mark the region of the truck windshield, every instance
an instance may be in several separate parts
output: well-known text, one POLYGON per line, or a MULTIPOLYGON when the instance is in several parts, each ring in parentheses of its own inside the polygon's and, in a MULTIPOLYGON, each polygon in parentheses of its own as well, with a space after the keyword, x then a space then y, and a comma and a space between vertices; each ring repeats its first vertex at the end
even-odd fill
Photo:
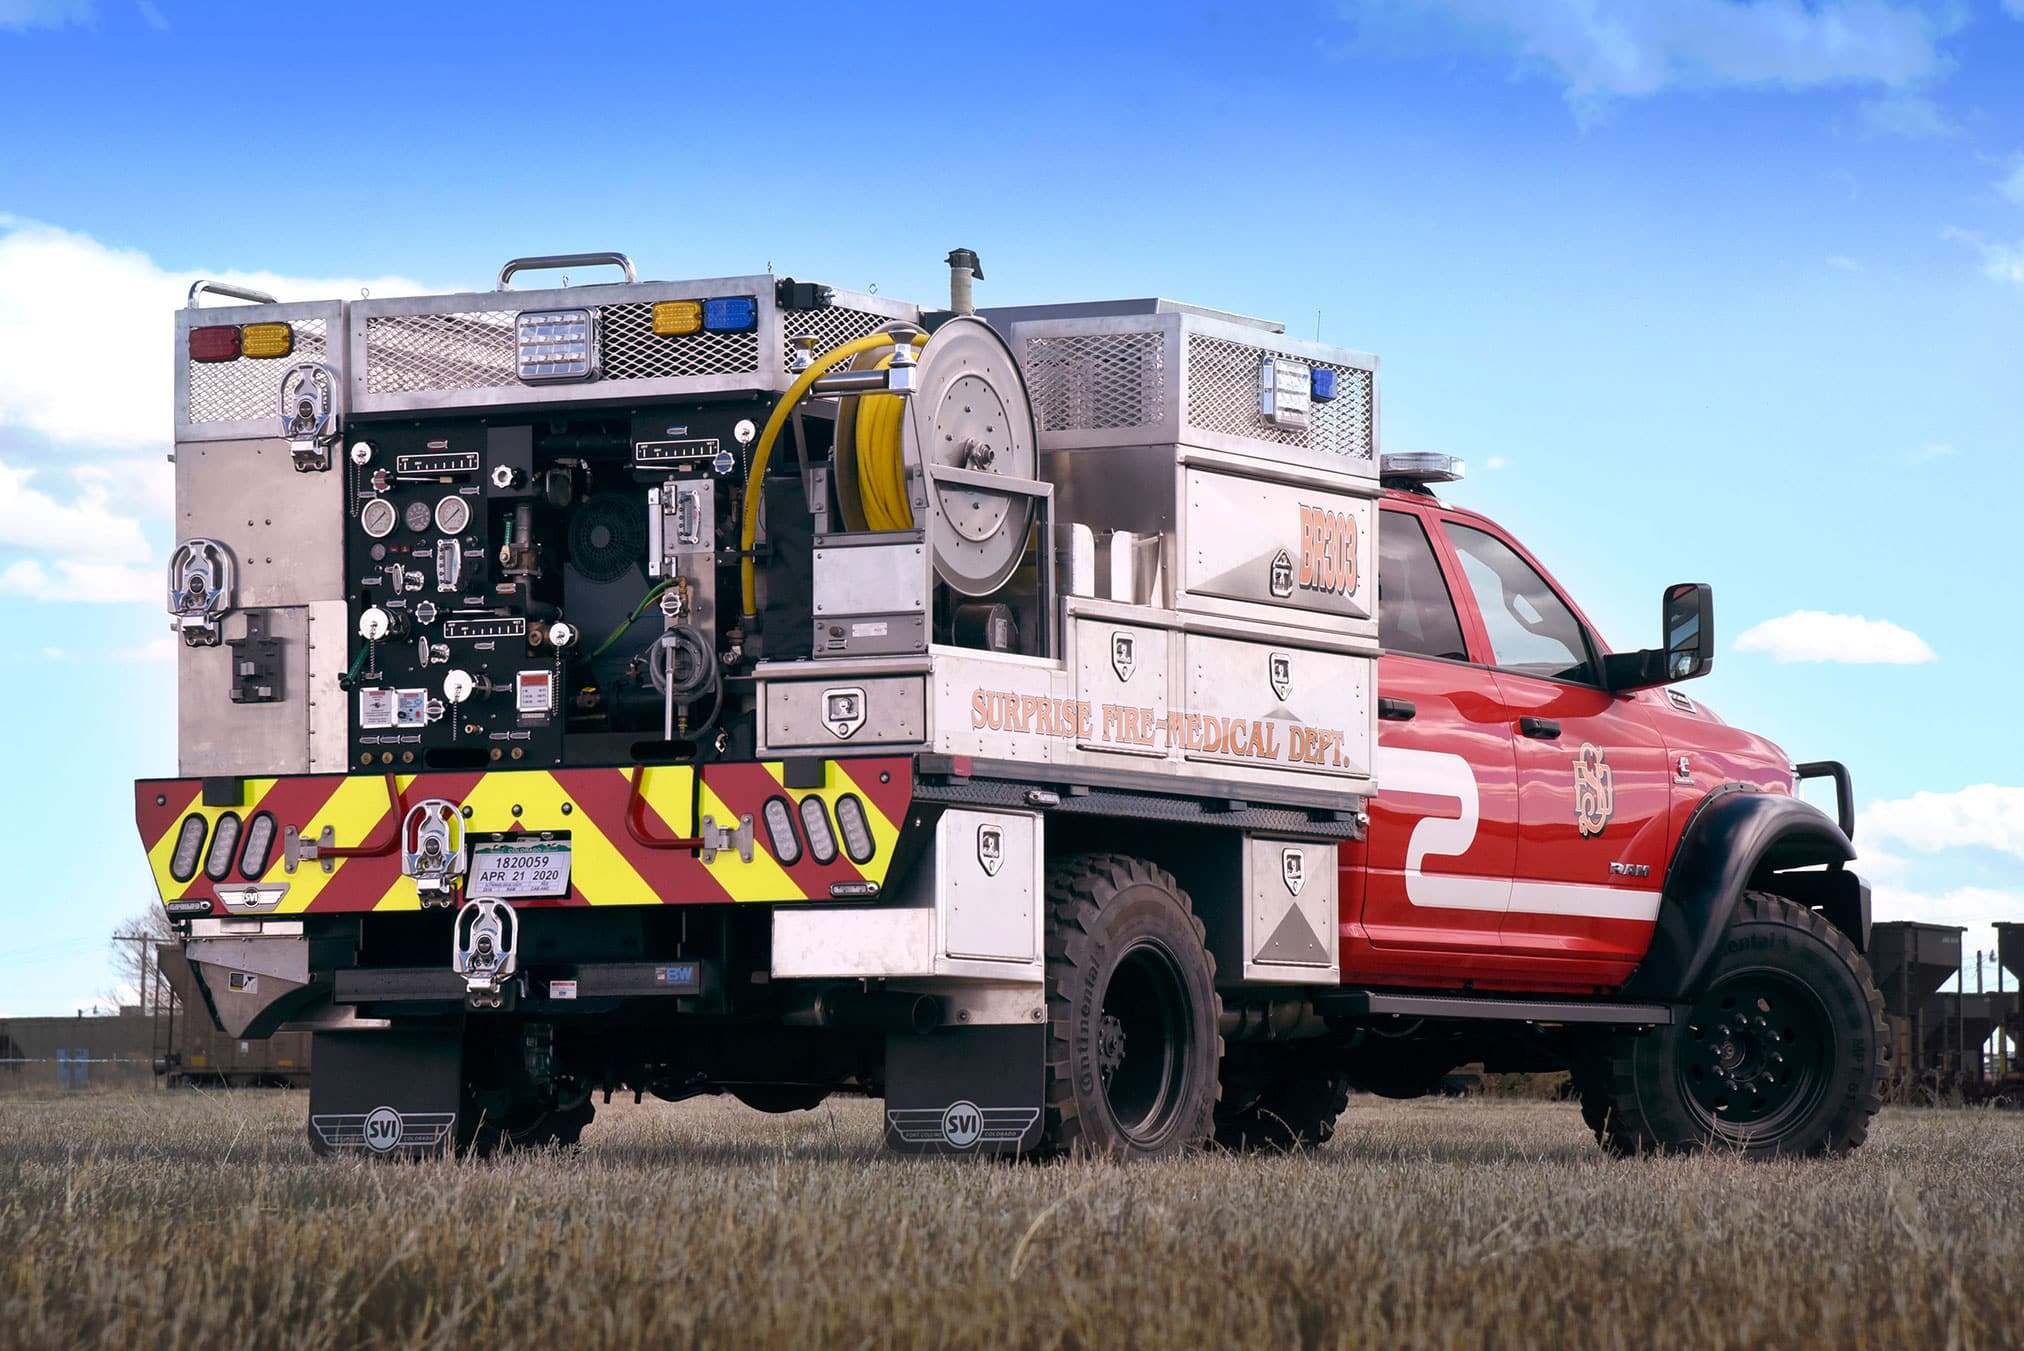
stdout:
POLYGON ((1579 621, 1539 574, 1502 541, 1483 531, 1450 522, 1445 527, 1457 551, 1486 628, 1497 666, 1552 679, 1594 684, 1594 673, 1579 621))

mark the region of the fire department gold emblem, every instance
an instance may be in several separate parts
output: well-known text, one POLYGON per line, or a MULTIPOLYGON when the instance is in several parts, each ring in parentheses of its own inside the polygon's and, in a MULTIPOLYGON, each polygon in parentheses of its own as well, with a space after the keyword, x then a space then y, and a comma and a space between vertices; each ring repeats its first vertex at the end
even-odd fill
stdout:
POLYGON ((1601 835, 1613 816, 1614 808, 1613 775, 1602 748, 1584 741, 1573 763, 1575 792, 1575 817, 1579 833, 1583 838, 1601 835))

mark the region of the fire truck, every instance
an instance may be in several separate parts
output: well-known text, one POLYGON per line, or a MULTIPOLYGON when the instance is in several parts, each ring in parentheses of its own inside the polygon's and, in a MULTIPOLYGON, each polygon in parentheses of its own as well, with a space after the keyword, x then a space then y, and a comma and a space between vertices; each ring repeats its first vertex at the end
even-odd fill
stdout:
POLYGON ((761 1112, 807 1110, 834 1093, 882 1098, 886 1144, 903 1153, 1159 1157, 1203 1147, 1298 1149, 1327 1140, 1353 1089, 1403 1098, 1431 1090, 1454 1065, 1572 1070, 1590 1126, 1610 1150, 1830 1154, 1858 1145, 1878 1104, 1885 1043, 1846 773, 1729 726, 1679 688, 1714 659, 1710 588, 1667 587, 1657 647, 1613 652, 1539 562, 1498 525, 1435 495, 1462 472, 1448 456, 1383 452, 1376 358, 1291 336, 1278 324, 1160 299, 976 309, 977 255, 954 251, 946 307, 767 274, 649 283, 617 252, 514 259, 489 292, 298 302, 201 281, 175 319, 176 536, 165 599, 179 642, 179 773, 135 785, 136 820, 155 880, 219 1028, 235 1037, 310 1031, 316 1065, 307 1136, 317 1152, 407 1155, 572 1143, 609 1096, 729 1094, 761 1112), (1795 791, 1810 776, 1834 781, 1833 817, 1795 791), (610 266, 624 279, 572 285, 568 273, 610 266))

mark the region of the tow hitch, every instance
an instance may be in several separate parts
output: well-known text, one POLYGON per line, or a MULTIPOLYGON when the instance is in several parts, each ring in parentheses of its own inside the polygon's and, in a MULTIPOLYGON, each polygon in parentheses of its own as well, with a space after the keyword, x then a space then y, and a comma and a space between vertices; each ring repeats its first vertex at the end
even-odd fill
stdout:
POLYGON ((486 898, 471 898, 458 913, 453 940, 453 970, 465 980, 467 1004, 473 1009, 496 1009, 503 1006, 508 982, 517 970, 518 916, 507 901, 486 898))

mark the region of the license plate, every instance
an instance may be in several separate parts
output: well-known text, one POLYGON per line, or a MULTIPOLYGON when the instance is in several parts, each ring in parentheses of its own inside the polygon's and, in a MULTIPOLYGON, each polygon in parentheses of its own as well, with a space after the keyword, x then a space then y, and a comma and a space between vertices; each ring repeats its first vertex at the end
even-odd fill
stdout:
POLYGON ((468 896, 554 898, 567 897, 570 892, 571 848, 569 840, 511 840, 474 843, 467 892, 468 896))

